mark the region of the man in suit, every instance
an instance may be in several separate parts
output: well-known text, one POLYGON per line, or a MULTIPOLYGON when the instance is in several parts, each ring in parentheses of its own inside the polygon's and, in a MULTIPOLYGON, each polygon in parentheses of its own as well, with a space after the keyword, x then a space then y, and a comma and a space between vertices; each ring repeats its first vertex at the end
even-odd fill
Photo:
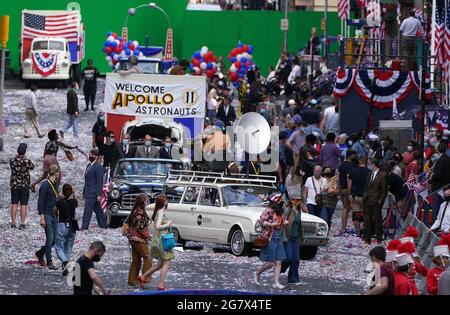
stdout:
POLYGON ((162 159, 172 159, 172 141, 171 137, 167 136, 164 139, 164 145, 159 151, 159 157, 162 159))
POLYGON ((81 230, 88 230, 93 211, 95 212, 98 224, 100 228, 107 228, 106 216, 101 208, 102 190, 104 183, 104 169, 98 160, 99 158, 99 153, 97 149, 90 150, 89 159, 90 162, 86 168, 85 175, 85 182, 83 192, 83 196, 85 200, 85 205, 81 230))
POLYGON ((122 139, 121 146, 120 145, 121 149, 122 157, 125 158, 134 158, 136 154, 136 146, 129 143, 131 138, 130 134, 126 133, 123 137, 122 139))
POLYGON ((236 114, 233 106, 230 105, 230 102, 228 98, 224 98, 222 102, 219 106, 218 112, 216 118, 222 121, 223 121, 226 126, 231 126, 236 118, 236 114))
POLYGON ((371 244, 371 239, 373 228, 373 221, 375 225, 376 236, 378 244, 381 244, 382 240, 382 221, 381 210, 385 200, 387 193, 386 174, 379 169, 379 160, 373 159, 369 164, 369 168, 371 172, 366 179, 363 197, 364 214, 365 236, 366 243, 371 244))
POLYGON ((152 145, 152 138, 151 136, 147 134, 144 138, 144 145, 142 145, 137 147, 135 157, 138 158, 158 158, 159 156, 159 152, 158 148, 152 145))
MULTIPOLYGON (((438 152, 440 156, 433 169, 431 177, 431 191, 433 192, 437 191, 446 186, 450 183, 450 158, 446 155, 447 145, 445 141, 441 141, 438 145, 438 152)), ((439 211, 441 205, 444 200, 440 194, 436 193, 433 203, 433 221, 435 221, 439 211)), ((428 224, 428 220, 424 223, 428 224)))

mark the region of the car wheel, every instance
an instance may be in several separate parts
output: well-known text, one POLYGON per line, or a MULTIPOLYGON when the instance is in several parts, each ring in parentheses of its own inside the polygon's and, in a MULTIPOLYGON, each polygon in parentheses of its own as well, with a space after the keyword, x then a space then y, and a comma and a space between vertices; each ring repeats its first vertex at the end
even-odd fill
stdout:
POLYGON ((239 228, 235 228, 231 231, 230 244, 231 250, 233 254, 233 255, 238 256, 248 255, 251 251, 251 243, 246 243, 245 240, 244 235, 241 229, 239 228))
POLYGON ((125 219, 117 216, 107 216, 107 223, 109 228, 117 228, 121 226, 122 224, 122 220, 125 219))
POLYGON ((300 256, 301 260, 313 260, 316 255, 318 250, 318 246, 300 246, 300 256))
POLYGON ((180 236, 178 229, 174 228, 173 229, 174 237, 175 237, 177 244, 179 244, 183 246, 183 248, 186 244, 186 240, 182 239, 180 236))

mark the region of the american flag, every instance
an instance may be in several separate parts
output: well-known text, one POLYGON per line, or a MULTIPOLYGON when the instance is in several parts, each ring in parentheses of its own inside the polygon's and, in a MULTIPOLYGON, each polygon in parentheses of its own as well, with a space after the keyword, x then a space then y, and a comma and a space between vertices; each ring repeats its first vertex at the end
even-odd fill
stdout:
POLYGON ((392 119, 393 120, 400 120, 400 114, 399 116, 397 105, 396 99, 394 96, 393 102, 392 119))
POLYGON ((106 212, 107 208, 108 200, 108 196, 110 188, 110 169, 111 168, 107 167, 105 173, 104 180, 104 184, 102 190, 102 194, 101 207, 104 213, 106 212))
POLYGON ((448 129, 448 111, 436 111, 433 116, 432 120, 434 124, 434 128, 439 129, 448 129))
POLYGON ((406 185, 409 191, 413 191, 417 183, 417 177, 413 174, 415 173, 411 172, 405 184, 403 185, 406 185))
POLYGON ((429 182, 429 174, 425 172, 423 172, 417 176, 417 182, 414 187, 414 190, 416 194, 423 195, 423 194, 426 196, 430 187, 429 182))
POLYGON ((444 79, 447 83, 449 76, 449 70, 450 63, 449 65, 450 49, 450 7, 448 8, 447 8, 445 25, 444 29, 443 38, 443 46, 442 51, 443 57, 442 70, 444 79))
POLYGON ((438 64, 442 64, 445 58, 444 57, 443 43, 444 37, 445 12, 444 8, 440 14, 436 5, 435 20, 435 26, 434 33, 435 37, 434 44, 434 49, 435 49, 434 53, 436 57, 436 63, 438 64))
POLYGON ((421 23, 425 22, 424 21, 423 17, 423 13, 421 9, 419 8, 414 7, 413 10, 415 13, 415 17, 420 20, 421 23))
POLYGON ((338 16, 343 20, 345 20, 349 18, 349 0, 338 0, 338 16))
POLYGON ((78 25, 81 23, 79 11, 71 11, 73 12, 63 13, 59 12, 54 15, 44 15, 28 13, 24 12, 23 17, 23 31, 22 35, 23 45, 23 51, 22 60, 29 57, 28 56, 31 46, 31 42, 34 38, 43 36, 62 37, 66 38, 69 42, 73 42, 77 43, 78 37, 78 25))

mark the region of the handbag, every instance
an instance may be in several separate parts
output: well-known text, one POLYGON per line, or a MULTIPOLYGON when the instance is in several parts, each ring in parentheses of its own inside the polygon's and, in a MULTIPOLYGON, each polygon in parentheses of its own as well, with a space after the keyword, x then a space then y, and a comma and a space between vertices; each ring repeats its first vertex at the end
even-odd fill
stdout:
POLYGON ((128 237, 130 225, 129 224, 130 218, 132 211, 130 211, 130 213, 126 219, 125 220, 122 226, 121 232, 123 236, 128 237))
POLYGON ((315 196, 315 200, 317 207, 322 208, 323 208, 323 196, 317 192, 316 186, 315 183, 314 178, 312 178, 312 181, 314 189, 316 194, 315 196))
POLYGON ((258 248, 264 248, 268 246, 269 240, 266 236, 260 235, 258 236, 257 236, 254 242, 254 246, 258 248))
POLYGON ((160 233, 162 247, 164 251, 169 251, 173 249, 176 245, 176 240, 171 228, 169 228, 168 231, 168 233, 164 234, 160 233))
POLYGON ((449 202, 450 201, 447 201, 445 206, 444 211, 441 218, 439 226, 432 231, 436 234, 439 234, 443 231, 441 230, 442 226, 443 220, 445 216, 449 202))
POLYGON ((73 161, 75 158, 73 154, 69 149, 64 149, 66 148, 62 147, 63 151, 64 152, 66 156, 69 161, 73 161))

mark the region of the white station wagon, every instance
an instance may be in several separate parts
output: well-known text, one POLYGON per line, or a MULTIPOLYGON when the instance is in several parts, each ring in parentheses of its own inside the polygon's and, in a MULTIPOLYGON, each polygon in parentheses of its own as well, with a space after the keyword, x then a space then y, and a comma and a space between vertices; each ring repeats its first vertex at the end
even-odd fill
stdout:
MULTIPOLYGON (((173 223, 173 230, 179 244, 185 245, 186 241, 194 241, 230 245, 232 253, 237 256, 249 254, 252 250, 255 238, 259 235, 261 230, 257 222, 267 205, 266 197, 277 190, 275 176, 258 176, 234 174, 230 176, 225 176, 221 173, 200 172, 180 170, 170 170, 163 193, 168 197, 168 207, 165 212, 167 216, 173 223)), ((318 217, 302 212, 303 239, 300 251, 302 259, 313 259, 316 254, 318 247, 326 245, 328 241, 328 227, 325 221, 318 217)), ((149 214, 153 211, 154 205, 150 204, 146 209, 149 214)))

